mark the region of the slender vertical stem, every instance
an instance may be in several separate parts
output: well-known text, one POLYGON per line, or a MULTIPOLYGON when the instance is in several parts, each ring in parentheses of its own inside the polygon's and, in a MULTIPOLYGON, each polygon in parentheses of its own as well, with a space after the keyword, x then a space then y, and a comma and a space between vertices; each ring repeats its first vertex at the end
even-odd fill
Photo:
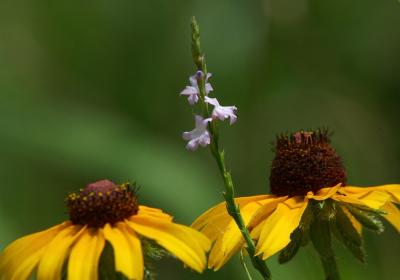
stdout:
POLYGON ((310 236, 314 246, 320 257, 323 267, 326 278, 326 280, 340 280, 340 277, 338 268, 334 254, 331 242, 331 233, 329 225, 329 217, 323 212, 331 212, 330 210, 326 210, 331 206, 328 200, 324 204, 314 204, 314 219, 310 227, 310 236))
POLYGON ((245 262, 244 257, 243 250, 240 250, 240 260, 245 271, 248 279, 250 280, 254 280, 253 279, 249 271, 245 262))
MULTIPOLYGON (((211 137, 210 149, 212 154, 216 161, 225 186, 224 199, 225 197, 227 211, 236 223, 247 245, 246 249, 253 265, 260 273, 263 277, 263 279, 271 279, 271 274, 265 262, 259 257, 255 256, 256 248, 240 212, 240 209, 234 200, 235 194, 233 182, 230 172, 226 168, 223 150, 220 149, 217 127, 215 122, 211 122, 209 126, 211 137)), ((207 104, 204 100, 206 95, 206 91, 205 87, 207 74, 207 69, 204 56, 201 51, 200 44, 200 36, 199 27, 194 17, 193 17, 191 22, 192 32, 192 51, 193 59, 199 71, 202 71, 203 75, 198 79, 198 83, 200 95, 200 103, 202 107, 203 117, 209 117, 210 115, 209 109, 207 104)))

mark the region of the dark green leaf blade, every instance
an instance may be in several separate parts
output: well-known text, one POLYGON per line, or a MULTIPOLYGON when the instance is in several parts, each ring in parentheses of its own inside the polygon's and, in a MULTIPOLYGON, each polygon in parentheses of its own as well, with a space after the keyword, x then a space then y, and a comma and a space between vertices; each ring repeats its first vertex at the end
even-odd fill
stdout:
POLYGON ((362 210, 358 207, 351 205, 347 204, 346 207, 350 212, 364 227, 373 231, 379 234, 383 232, 384 230, 384 226, 381 220, 381 215, 375 213, 371 211, 362 210))
POLYGON ((355 228, 346 214, 342 208, 339 205, 336 209, 336 219, 331 223, 333 231, 338 240, 342 242, 349 250, 353 255, 356 259, 357 258, 360 262, 365 263, 365 251, 363 247, 363 242, 362 238, 355 228))

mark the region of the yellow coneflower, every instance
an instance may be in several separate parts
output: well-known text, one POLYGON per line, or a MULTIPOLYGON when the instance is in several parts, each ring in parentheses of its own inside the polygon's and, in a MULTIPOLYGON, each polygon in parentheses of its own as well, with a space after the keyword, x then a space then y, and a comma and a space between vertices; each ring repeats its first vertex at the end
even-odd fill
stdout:
MULTIPOLYGON (((270 182, 271 194, 237 198, 236 202, 239 206, 244 220, 251 233, 252 238, 256 241, 256 254, 265 259, 281 251, 279 261, 283 263, 291 259, 296 253, 300 246, 305 245, 310 238, 323 261, 325 271, 330 270, 328 260, 334 262, 333 255, 330 244, 331 235, 336 236, 360 261, 364 261, 361 233, 363 226, 378 232, 384 230, 379 217, 384 217, 400 232, 400 211, 394 203, 400 204, 400 185, 396 184, 371 187, 355 187, 346 184, 346 171, 339 156, 331 146, 327 131, 320 130, 315 132, 307 132, 303 131, 288 135, 278 136, 276 144, 275 157, 272 163, 270 182)), ((227 213, 225 203, 220 203, 200 216, 191 226, 201 231, 214 242, 209 257, 208 267, 216 270, 220 269, 244 244, 242 236, 235 223, 227 213)))
POLYGON ((202 272, 206 265, 206 254, 210 246, 210 241, 202 234, 192 228, 174 223, 172 217, 158 209, 139 205, 134 191, 129 184, 117 185, 108 180, 102 180, 88 185, 78 193, 70 194, 66 200, 69 211, 70 220, 46 230, 20 238, 9 245, 0 256, 0 279, 13 280, 24 280, 29 278, 35 269, 37 269, 36 278, 40 280, 60 280, 64 265, 69 280, 98 280, 99 260, 107 241, 111 244, 114 251, 115 261, 115 271, 121 273, 129 279, 142 280, 144 273, 144 265, 142 247, 142 239, 152 240, 178 258, 186 265, 198 272, 202 272))

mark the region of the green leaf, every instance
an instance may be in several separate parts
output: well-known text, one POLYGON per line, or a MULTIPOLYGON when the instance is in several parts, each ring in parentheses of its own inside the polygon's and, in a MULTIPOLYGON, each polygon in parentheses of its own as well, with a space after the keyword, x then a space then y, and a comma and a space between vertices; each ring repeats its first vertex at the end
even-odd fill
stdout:
POLYGON ((352 205, 346 205, 347 208, 350 212, 364 227, 369 229, 379 234, 383 232, 384 230, 384 226, 381 220, 381 218, 380 214, 377 214, 373 212, 364 210, 361 210, 358 206, 356 207, 352 205))
POLYGON ((362 238, 353 225, 348 217, 344 212, 340 206, 336 208, 336 219, 331 223, 333 232, 339 241, 340 241, 348 248, 355 258, 357 258, 360 262, 365 263, 365 252, 363 246, 362 238))
POLYGON ((381 209, 374 209, 367 206, 354 204, 345 203, 346 206, 350 206, 364 212, 371 213, 377 215, 384 215, 388 213, 381 209))
POLYGON ((145 257, 146 257, 152 260, 159 260, 165 257, 171 256, 170 253, 163 248, 161 247, 155 242, 153 240, 142 238, 141 241, 145 257))

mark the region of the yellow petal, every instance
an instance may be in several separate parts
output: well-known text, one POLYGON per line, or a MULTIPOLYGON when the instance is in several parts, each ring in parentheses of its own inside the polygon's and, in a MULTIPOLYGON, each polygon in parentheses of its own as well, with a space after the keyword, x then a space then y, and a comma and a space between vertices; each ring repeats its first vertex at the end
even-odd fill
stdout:
POLYGON ((227 212, 225 203, 222 203, 200 216, 192 225, 193 228, 200 231, 204 234, 213 242, 222 235, 224 234, 228 225, 232 219, 227 212))
POLYGON ((84 231, 76 242, 71 250, 70 257, 68 263, 68 280, 80 280, 84 279, 97 280, 98 278, 98 265, 100 256, 105 244, 105 240, 103 234, 100 230, 91 228, 84 231))
POLYGON ((346 193, 353 194, 361 194, 361 195, 371 191, 377 191, 386 192, 390 194, 391 196, 392 202, 399 203, 400 203, 400 184, 389 184, 385 185, 369 187, 363 187, 347 186, 341 189, 346 193))
POLYGON ((388 214, 384 215, 384 218, 388 221, 400 232, 400 211, 393 203, 389 202, 385 204, 382 209, 388 214))
POLYGON ((350 212, 346 207, 342 206, 341 207, 341 208, 345 214, 349 219, 353 226, 355 228, 359 235, 363 234, 362 233, 362 225, 358 221, 350 212))
POLYGON ((390 196, 391 195, 386 192, 382 191, 373 190, 371 191, 356 193, 348 193, 347 191, 345 195, 339 194, 335 194, 332 198, 335 200, 341 201, 347 203, 363 205, 369 207, 373 209, 379 209, 383 207, 386 203, 386 202, 390 201, 390 196))
POLYGON ((298 198, 294 197, 283 202, 279 203, 276 209, 265 222, 258 241, 256 249, 256 255, 263 254, 262 258, 266 259, 282 249, 290 243, 290 235, 299 225, 303 213, 307 205, 308 201, 306 198, 302 203, 299 203, 298 198), (293 207, 293 205, 301 207, 293 207))
MULTIPOLYGON (((12 277, 8 277, 7 275, 4 275, 5 279, 18 280, 25 279, 29 279, 30 274, 31 275, 34 268, 36 266, 44 252, 45 248, 40 248, 35 252, 30 255, 19 264, 15 269, 12 274, 12 277)), ((11 276, 11 274, 8 275, 11 276)))
POLYGON ((385 185, 377 187, 376 188, 382 189, 391 194, 392 198, 392 201, 398 204, 400 204, 400 184, 391 184, 389 185, 385 185))
POLYGON ((43 231, 20 238, 9 245, 3 252, 0 257, 0 275, 4 275, 4 279, 27 279, 34 269, 43 253, 45 247, 58 232, 64 228, 70 225, 70 223, 66 222, 43 231))
POLYGON ((80 226, 76 225, 72 225, 65 228, 58 233, 51 241, 47 246, 39 263, 37 275, 37 280, 57 280, 61 279, 61 273, 64 262, 69 253, 70 248, 73 243, 80 235, 84 230, 85 232, 85 227, 80 226))
MULTIPOLYGON (((231 219, 225 230, 223 234, 217 240, 210 253, 208 264, 208 268, 213 268, 215 271, 221 268, 242 246, 244 242, 242 235, 236 223, 233 219, 231 219)), ((252 217, 263 204, 256 202, 251 202, 240 208, 241 215, 246 226, 248 224, 252 217)))
POLYGON ((261 222, 251 230, 250 234, 252 239, 254 240, 258 240, 259 238, 266 221, 267 220, 265 220, 261 222))
POLYGON ((213 242, 215 241, 219 238, 225 233, 229 224, 232 220, 232 218, 228 215, 225 213, 220 214, 222 215, 218 215, 214 217, 210 217, 210 221, 207 225, 200 229, 195 228, 208 237, 212 243, 213 242))
POLYGON ((173 254, 187 265, 196 271, 201 272, 204 270, 206 263, 206 259, 204 247, 209 247, 210 243, 205 246, 203 244, 210 241, 204 236, 200 238, 200 233, 193 234, 194 229, 173 223, 167 222, 161 220, 148 217, 134 216, 127 222, 132 228, 136 232, 143 236, 156 241, 161 246, 173 254))
POLYGON ((106 224, 104 228, 104 235, 106 239, 110 242, 114 250, 116 271, 120 272, 130 279, 140 280, 143 279, 143 274, 144 268, 142 251, 141 244, 139 239, 134 232, 127 228, 126 224, 121 222, 113 226, 106 224))
POLYGON ((167 221, 172 221, 173 219, 173 217, 165 213, 161 210, 156 208, 149 207, 141 205, 139 207, 139 213, 138 211, 137 215, 146 215, 150 216, 154 218, 163 219, 167 221))
MULTIPOLYGON (((196 219, 191 226, 196 229, 200 230, 201 229, 205 226, 211 223, 211 221, 213 218, 217 219, 217 217, 222 219, 229 218, 230 218, 229 214, 227 213, 226 206, 226 202, 222 202, 208 210, 196 219)), ((251 202, 264 200, 275 196, 269 195, 257 195, 259 196, 255 196, 243 197, 235 198, 235 202, 237 203, 239 207, 242 207, 251 202)))
POLYGON ((311 191, 307 193, 307 197, 308 199, 312 199, 320 201, 325 200, 332 197, 340 188, 341 187, 341 183, 340 183, 336 185, 337 186, 327 188, 323 188, 318 191, 316 195, 314 195, 311 191))
POLYGON ((283 196, 285 197, 278 197, 270 198, 266 200, 263 200, 262 204, 263 204, 255 213, 252 217, 248 227, 249 227, 250 230, 255 227, 269 217, 276 208, 279 202, 283 202, 283 201, 287 200, 287 196, 283 196))

